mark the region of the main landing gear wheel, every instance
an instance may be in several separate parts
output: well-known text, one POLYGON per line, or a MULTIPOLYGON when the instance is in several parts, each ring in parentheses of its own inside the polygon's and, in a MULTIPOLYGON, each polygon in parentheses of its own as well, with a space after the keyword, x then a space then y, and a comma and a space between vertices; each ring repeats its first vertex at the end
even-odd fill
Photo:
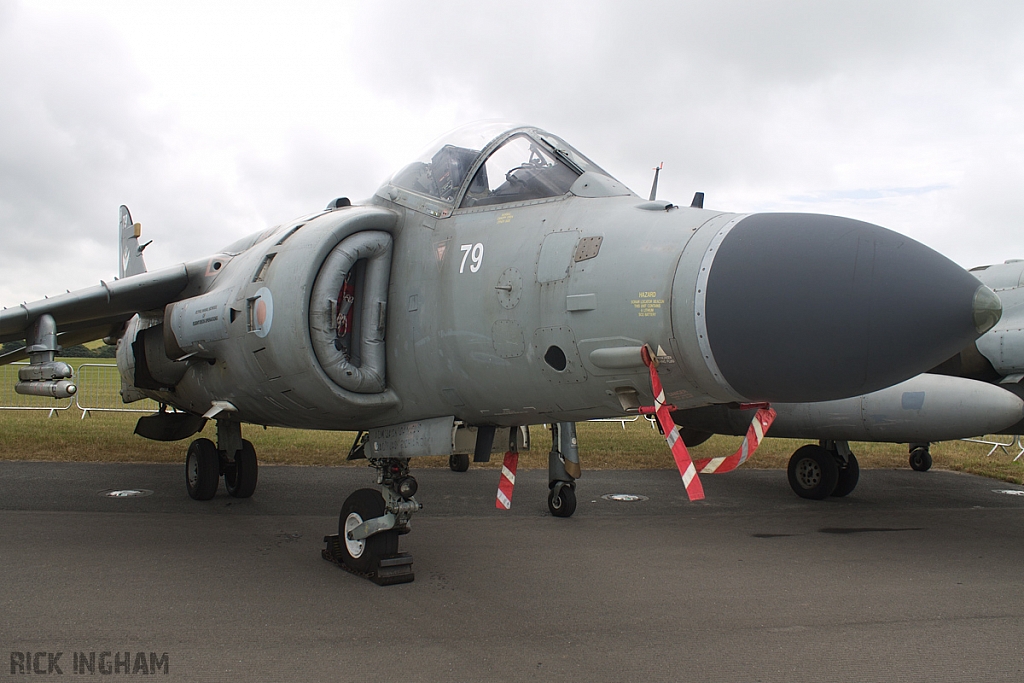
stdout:
POLYGON ((933 464, 933 460, 927 447, 917 447, 910 452, 909 459, 910 465, 913 470, 921 472, 928 471, 933 464))
POLYGON ((470 459, 468 454, 452 454, 449 459, 449 466, 452 471, 457 472, 464 472, 468 471, 470 463, 470 459))
POLYGON ((343 554, 342 560, 354 571, 368 573, 377 570, 380 559, 397 553, 398 543, 398 531, 394 529, 374 534, 363 540, 352 540, 348 538, 348 532, 354 529, 367 520, 383 516, 386 508, 381 491, 367 488, 357 490, 348 497, 342 507, 339 520, 339 537, 343 554))
POLYGON ((854 454, 850 453, 847 460, 846 466, 839 469, 838 481, 835 488, 831 494, 834 497, 843 497, 849 494, 855 489, 859 479, 859 464, 854 454))
POLYGON ((576 509, 577 505, 577 501, 574 486, 567 484, 562 486, 553 488, 549 494, 548 499, 548 505, 550 513, 554 516, 566 518, 572 516, 576 509))
POLYGON ((236 453, 234 462, 225 463, 224 470, 225 487, 230 495, 237 498, 247 498, 252 496, 256 488, 258 476, 258 465, 253 443, 244 439, 242 449, 236 453))
POLYGON ((190 445, 187 453, 185 470, 186 478, 186 484, 189 496, 196 500, 211 500, 215 495, 218 487, 220 476, 220 464, 219 455, 213 442, 208 439, 203 438, 193 441, 190 445))
POLYGON ((808 444, 798 449, 791 457, 788 468, 788 479, 793 490, 798 496, 809 499, 821 500, 830 496, 836 489, 839 478, 840 468, 834 456, 826 449, 818 445, 808 444))

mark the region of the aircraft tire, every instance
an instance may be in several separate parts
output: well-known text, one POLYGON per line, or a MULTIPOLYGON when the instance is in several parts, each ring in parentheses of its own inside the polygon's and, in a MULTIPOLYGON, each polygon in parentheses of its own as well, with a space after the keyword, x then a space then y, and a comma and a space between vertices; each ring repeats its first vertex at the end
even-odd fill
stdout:
POLYGON ((220 466, 219 455, 213 442, 208 439, 202 438, 196 440, 191 443, 187 452, 185 472, 187 490, 190 497, 196 500, 211 500, 215 495, 219 484, 220 474, 220 466))
POLYGON ((557 496, 553 488, 549 494, 548 501, 549 512, 554 516, 557 517, 567 518, 573 515, 577 506, 577 501, 574 486, 566 485, 559 488, 557 496))
POLYGON ((920 447, 915 449, 910 453, 909 460, 911 468, 916 471, 923 472, 928 471, 931 467, 933 463, 932 456, 927 448, 920 447))
POLYGON ((258 477, 258 463, 253 444, 247 440, 243 440, 243 448, 236 454, 234 462, 227 465, 224 474, 225 487, 230 495, 236 498, 247 498, 252 496, 257 485, 258 477))
POLYGON ((788 467, 788 478, 792 489, 798 496, 809 499, 822 500, 830 496, 836 488, 839 478, 839 466, 834 456, 827 450, 817 445, 809 444, 796 450, 790 460, 788 467))
POLYGON ((452 454, 449 459, 449 467, 454 472, 464 472, 468 471, 470 463, 469 454, 452 454))
POLYGON ((366 488, 355 491, 347 498, 342 507, 339 520, 339 536, 345 564, 357 572, 366 573, 375 572, 378 568, 380 559, 397 553, 398 543, 398 531, 393 529, 375 534, 361 541, 352 541, 347 538, 347 532, 364 521, 382 516, 385 512, 385 502, 379 490, 366 488))
POLYGON ((850 453, 846 467, 840 468, 837 484, 831 495, 834 497, 844 497, 850 494, 856 487, 859 480, 859 464, 854 454, 850 453))

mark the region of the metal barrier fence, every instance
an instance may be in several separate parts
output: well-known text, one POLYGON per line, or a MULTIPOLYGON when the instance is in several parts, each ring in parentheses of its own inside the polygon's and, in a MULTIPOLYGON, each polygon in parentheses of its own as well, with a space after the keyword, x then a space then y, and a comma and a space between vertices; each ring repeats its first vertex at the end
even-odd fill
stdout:
POLYGON ((986 445, 991 447, 986 457, 990 457, 995 451, 1001 449, 1007 456, 1012 453, 1007 449, 1014 448, 1017 452, 1012 462, 1017 462, 1024 454, 1024 443, 1021 436, 1008 436, 1009 442, 1003 442, 978 438, 969 438, 961 439, 961 441, 981 444, 986 445))
POLYGON ((116 364, 84 363, 78 367, 76 374, 78 389, 74 398, 77 406, 82 412, 82 420, 91 412, 129 412, 152 413, 158 409, 159 404, 151 399, 146 399, 128 404, 123 403, 120 395, 121 379, 116 364))
POLYGON ((616 422, 620 423, 623 430, 625 430, 625 422, 635 422, 640 416, 635 416, 631 418, 608 418, 592 419, 587 422, 616 422))
MULTIPOLYGON (((625 430, 625 424, 628 422, 636 422, 641 416, 637 415, 630 418, 623 417, 619 418, 604 418, 587 420, 589 422, 615 422, 620 423, 623 430, 625 430)), ((643 417, 649 422, 652 428, 656 430, 657 428, 655 420, 652 415, 644 415, 643 417)))
POLYGON ((18 369, 29 364, 24 362, 0 366, 0 410, 47 410, 52 418, 58 411, 65 411, 74 406, 81 410, 82 420, 91 412, 128 412, 151 413, 158 409, 159 404, 149 398, 127 405, 122 402, 120 394, 121 380, 116 365, 100 363, 81 363, 76 370, 74 380, 78 389, 73 397, 65 399, 20 395, 13 389, 18 380, 18 369))

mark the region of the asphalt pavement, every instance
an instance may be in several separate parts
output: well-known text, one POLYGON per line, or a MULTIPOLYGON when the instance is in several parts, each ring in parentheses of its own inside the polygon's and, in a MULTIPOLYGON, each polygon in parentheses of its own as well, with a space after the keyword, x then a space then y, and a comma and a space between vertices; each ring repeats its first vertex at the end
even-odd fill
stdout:
POLYGON ((253 499, 232 500, 222 488, 211 502, 188 499, 181 466, 0 462, 0 681, 153 677, 186 681, 837 681, 1003 681, 1024 679, 1024 590, 1024 487, 949 472, 863 471, 858 489, 849 498, 805 502, 790 491, 783 471, 744 471, 703 478, 708 499, 690 504, 675 471, 583 471, 575 517, 557 520, 546 513, 546 471, 520 472, 511 512, 494 509, 497 470, 417 470, 423 507, 400 546, 414 557, 415 582, 380 588, 321 559, 322 537, 337 530, 337 512, 348 493, 373 482, 369 468, 263 467, 253 499), (132 489, 147 495, 113 499, 102 492, 132 489))

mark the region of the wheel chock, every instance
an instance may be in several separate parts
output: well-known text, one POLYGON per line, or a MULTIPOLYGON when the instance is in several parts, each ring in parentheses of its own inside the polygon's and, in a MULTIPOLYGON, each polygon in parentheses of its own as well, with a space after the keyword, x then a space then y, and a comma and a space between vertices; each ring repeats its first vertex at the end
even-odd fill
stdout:
POLYGON ((400 552, 380 559, 376 570, 369 572, 356 571, 344 562, 344 554, 338 534, 324 536, 325 547, 322 551, 322 557, 352 574, 365 578, 381 586, 400 584, 414 581, 414 573, 412 568, 413 558, 409 553, 400 552))

